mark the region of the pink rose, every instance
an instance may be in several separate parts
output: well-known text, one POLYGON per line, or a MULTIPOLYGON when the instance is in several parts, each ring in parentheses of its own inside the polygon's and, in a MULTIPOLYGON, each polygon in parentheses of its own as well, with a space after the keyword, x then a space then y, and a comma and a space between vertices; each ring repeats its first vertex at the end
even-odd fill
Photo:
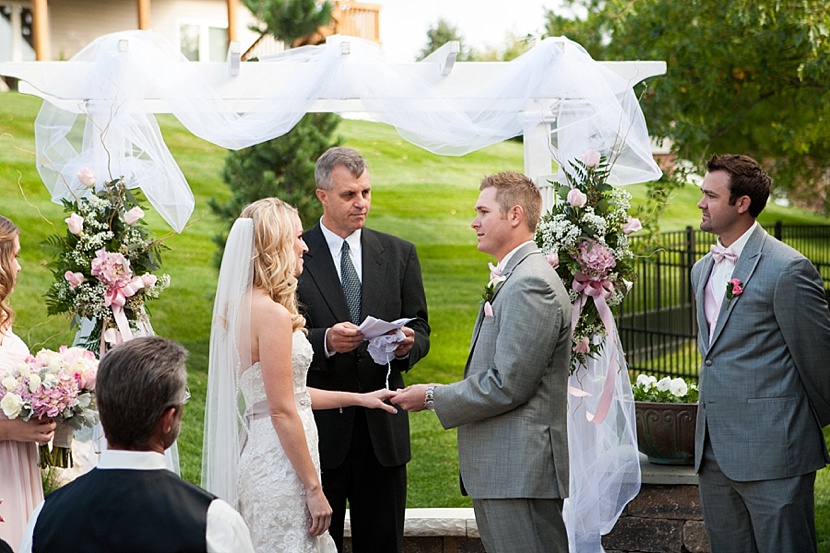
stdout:
POLYGON ((580 159, 586 167, 590 168, 594 168, 598 167, 600 160, 600 153, 597 151, 592 149, 587 151, 580 155, 580 159))
POLYGON ((77 177, 83 186, 90 188, 94 187, 96 182, 96 175, 89 167, 85 167, 78 170, 77 177))
POLYGON ((575 344, 573 348, 574 352, 582 354, 586 354, 590 352, 590 342, 588 336, 579 339, 575 344))
POLYGON ((144 216, 144 212, 140 207, 136 206, 126 212, 124 218, 126 223, 131 226, 144 216))
POLYGON ((559 260, 558 253, 556 252, 549 252, 545 257, 548 262, 551 266, 551 267, 555 269, 558 268, 559 264, 559 260))
POLYGON ((145 273, 140 277, 143 284, 146 289, 155 285, 157 281, 157 277, 154 275, 149 273, 145 273))
POLYGON ((64 277, 69 284, 72 289, 76 288, 83 283, 85 279, 83 274, 79 272, 75 272, 67 271, 64 276, 64 277))
POLYGON ((84 218, 77 214, 73 212, 70 217, 65 219, 67 225, 70 233, 74 235, 78 235, 83 231, 84 218))
POLYGON ((567 200, 570 205, 574 207, 580 207, 584 206, 587 202, 587 197, 584 193, 579 190, 574 188, 570 190, 567 196, 567 200))
POLYGON ((640 221, 636 218, 629 217, 627 222, 623 225, 621 229, 624 234, 628 235, 638 231, 642 229, 642 225, 640 221))

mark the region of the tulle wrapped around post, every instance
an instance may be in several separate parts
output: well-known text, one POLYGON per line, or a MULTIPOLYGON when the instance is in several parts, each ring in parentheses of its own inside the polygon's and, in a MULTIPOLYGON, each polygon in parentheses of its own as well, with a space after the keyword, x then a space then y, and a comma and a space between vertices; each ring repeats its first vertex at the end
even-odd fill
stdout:
POLYGON ((563 514, 568 532, 570 553, 602 553, 601 536, 611 531, 627 503, 639 493, 641 480, 633 396, 625 360, 615 327, 613 340, 607 336, 602 338, 601 354, 595 357, 588 357, 584 365, 573 373, 569 378, 568 427, 570 462, 570 497, 565 500, 563 514), (610 405, 602 424, 589 420, 599 409, 603 391, 610 370, 615 371, 610 405))

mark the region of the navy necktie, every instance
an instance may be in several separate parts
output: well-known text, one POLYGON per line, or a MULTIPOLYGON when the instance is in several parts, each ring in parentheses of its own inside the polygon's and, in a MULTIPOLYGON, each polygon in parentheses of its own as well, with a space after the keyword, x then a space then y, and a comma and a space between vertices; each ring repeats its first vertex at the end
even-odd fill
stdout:
POLYGON ((350 248, 348 242, 344 239, 340 254, 340 262, 341 282, 346 300, 350 311, 351 320, 355 325, 360 323, 362 289, 360 281, 350 256, 350 248))

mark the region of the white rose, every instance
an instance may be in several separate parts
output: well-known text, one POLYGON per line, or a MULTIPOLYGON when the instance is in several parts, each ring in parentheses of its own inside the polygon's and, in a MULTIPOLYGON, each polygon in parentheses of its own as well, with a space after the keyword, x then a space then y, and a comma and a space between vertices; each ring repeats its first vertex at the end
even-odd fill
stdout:
POLYGON ((10 392, 5 394, 0 403, 0 408, 2 408, 3 412, 8 419, 14 419, 18 417, 22 409, 23 405, 22 398, 18 395, 10 392))
POLYGON ((672 381, 670 377, 664 377, 656 383, 656 386, 659 391, 667 391, 670 389, 671 383, 672 381))
POLYGON ((35 393, 41 385, 42 381, 38 374, 34 374, 30 376, 29 383, 29 390, 31 393, 35 393))
POLYGON ((16 389, 18 384, 17 379, 11 376, 8 376, 2 380, 2 384, 4 388, 8 391, 12 391, 16 389))

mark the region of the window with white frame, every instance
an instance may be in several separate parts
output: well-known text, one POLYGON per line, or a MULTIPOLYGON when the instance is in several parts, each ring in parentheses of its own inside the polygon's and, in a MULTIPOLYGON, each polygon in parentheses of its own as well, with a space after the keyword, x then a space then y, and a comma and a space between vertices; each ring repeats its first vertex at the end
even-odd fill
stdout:
POLYGON ((179 43, 181 52, 189 61, 205 61, 218 62, 225 61, 227 55, 228 39, 227 27, 200 22, 188 21, 181 21, 179 25, 179 43))
POLYGON ((34 61, 36 58, 33 39, 33 16, 31 4, 27 2, 10 2, 0 0, 0 61, 34 61))

